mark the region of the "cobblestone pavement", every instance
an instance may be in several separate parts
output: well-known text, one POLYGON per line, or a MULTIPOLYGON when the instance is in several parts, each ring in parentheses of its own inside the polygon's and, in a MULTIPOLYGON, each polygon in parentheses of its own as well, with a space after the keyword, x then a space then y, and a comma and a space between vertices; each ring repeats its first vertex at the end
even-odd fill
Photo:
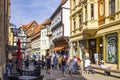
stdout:
MULTIPOLYGON (((44 75, 44 80, 120 80, 120 74, 117 74, 118 77, 112 76, 104 76, 102 72, 102 74, 98 73, 93 74, 89 74, 75 75, 71 75, 67 73, 66 72, 65 77, 63 76, 61 71, 57 70, 51 70, 51 74, 46 74, 46 70, 41 69, 41 75, 44 75)), ((30 65, 29 68, 34 68, 34 66, 30 65)), ((12 75, 18 75, 16 73, 12 75)))
POLYGON ((46 71, 45 70, 41 70, 42 74, 45 76, 44 79, 45 80, 120 80, 120 76, 118 79, 118 77, 110 76, 105 76, 102 74, 98 73, 92 74, 88 74, 76 75, 72 75, 66 74, 65 78, 64 76, 63 76, 61 71, 55 70, 51 70, 51 74, 46 74, 46 71))
POLYGON ((94 73, 96 74, 81 74, 88 80, 120 80, 120 77, 108 76, 103 76, 105 75, 98 73, 94 73))
POLYGON ((65 77, 63 76, 61 71, 55 70, 51 70, 51 73, 50 74, 46 74, 46 71, 45 70, 41 70, 42 73, 41 74, 45 76, 44 79, 45 80, 86 80, 83 76, 79 75, 73 75, 65 74, 65 77))

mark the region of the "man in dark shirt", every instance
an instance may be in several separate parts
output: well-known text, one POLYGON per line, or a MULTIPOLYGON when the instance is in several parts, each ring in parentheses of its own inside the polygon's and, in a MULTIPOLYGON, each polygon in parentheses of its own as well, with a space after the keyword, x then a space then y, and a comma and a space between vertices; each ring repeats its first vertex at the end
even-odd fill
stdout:
POLYGON ((46 68, 46 73, 49 73, 50 74, 51 62, 51 57, 49 56, 47 56, 46 60, 46 64, 47 70, 46 68))
POLYGON ((61 63, 63 76, 65 76, 66 64, 66 58, 63 58, 61 63))

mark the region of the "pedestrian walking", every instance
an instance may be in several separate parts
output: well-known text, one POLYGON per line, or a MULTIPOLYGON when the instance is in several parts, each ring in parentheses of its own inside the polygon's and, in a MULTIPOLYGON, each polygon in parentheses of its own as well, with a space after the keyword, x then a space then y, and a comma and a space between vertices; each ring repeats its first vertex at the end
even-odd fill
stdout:
POLYGON ((29 66, 29 59, 27 58, 25 62, 25 66, 28 70, 29 66))
POLYGON ((69 73, 72 74, 73 72, 73 66, 74 64, 72 59, 70 59, 69 66, 69 73))
POLYGON ((46 58, 46 73, 50 74, 51 62, 51 58, 52 57, 48 56, 46 58))
POLYGON ((54 69, 57 69, 58 62, 56 54, 54 58, 53 57, 54 69))
POLYGON ((73 73, 77 72, 76 71, 76 64, 77 60, 75 56, 73 58, 73 73))
POLYGON ((59 70, 61 70, 61 65, 62 57, 60 56, 59 55, 58 60, 59 70))
POLYGON ((63 57, 61 64, 63 76, 65 76, 66 64, 66 58, 63 57))
POLYGON ((88 72, 90 68, 90 64, 91 62, 88 57, 85 59, 85 68, 84 69, 86 74, 88 74, 88 72))
POLYGON ((82 73, 81 64, 81 60, 77 55, 76 58, 77 59, 76 66, 76 72, 80 74, 82 73))

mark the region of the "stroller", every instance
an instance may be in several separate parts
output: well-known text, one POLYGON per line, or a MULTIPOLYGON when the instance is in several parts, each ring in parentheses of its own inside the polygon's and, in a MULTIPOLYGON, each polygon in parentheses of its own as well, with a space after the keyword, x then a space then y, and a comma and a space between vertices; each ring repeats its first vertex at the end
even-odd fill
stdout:
POLYGON ((88 71, 93 74, 95 74, 96 71, 90 67, 89 66, 89 70, 88 71))
POLYGON ((82 71, 80 65, 79 66, 77 62, 76 64, 76 73, 78 74, 82 74, 82 71))

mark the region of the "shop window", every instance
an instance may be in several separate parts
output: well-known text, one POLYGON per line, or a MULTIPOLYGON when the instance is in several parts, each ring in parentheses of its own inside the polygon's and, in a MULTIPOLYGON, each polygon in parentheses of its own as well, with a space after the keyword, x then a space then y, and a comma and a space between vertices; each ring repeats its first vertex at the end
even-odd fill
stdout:
POLYGON ((107 38, 106 51, 106 62, 111 63, 117 63, 117 48, 118 50, 117 43, 118 45, 117 40, 117 34, 110 34, 112 35, 107 35, 107 37, 105 38, 107 38))
POLYGON ((110 15, 114 13, 115 13, 115 0, 110 0, 109 3, 109 13, 110 15))
POLYGON ((90 41, 90 49, 92 49, 96 48, 96 41, 97 40, 93 39, 91 40, 90 41))
POLYGON ((83 40, 81 41, 79 41, 79 45, 83 50, 85 47, 85 41, 83 40))

